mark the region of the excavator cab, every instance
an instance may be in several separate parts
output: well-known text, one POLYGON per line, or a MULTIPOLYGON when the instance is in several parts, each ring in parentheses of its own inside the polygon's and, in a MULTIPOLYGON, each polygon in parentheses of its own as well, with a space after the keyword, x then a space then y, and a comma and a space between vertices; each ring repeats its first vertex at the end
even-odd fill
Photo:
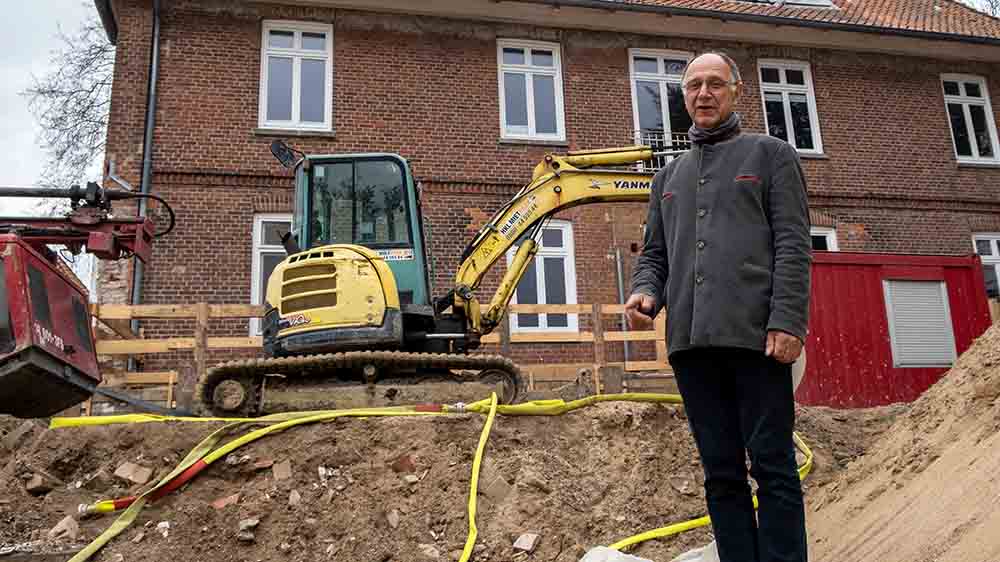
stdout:
POLYGON ((271 150, 282 162, 295 168, 295 209, 292 232, 285 239, 287 258, 273 270, 267 285, 263 330, 265 353, 273 357, 368 349, 401 349, 404 345, 404 312, 418 321, 433 322, 419 198, 408 162, 396 154, 303 155, 296 159, 288 146, 276 141, 271 150))

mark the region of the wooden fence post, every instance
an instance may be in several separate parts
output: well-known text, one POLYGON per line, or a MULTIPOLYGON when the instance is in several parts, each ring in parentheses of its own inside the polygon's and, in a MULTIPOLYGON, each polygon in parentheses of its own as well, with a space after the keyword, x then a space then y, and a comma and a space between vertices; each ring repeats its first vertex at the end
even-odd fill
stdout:
POLYGON ((601 367, 606 363, 602 308, 602 304, 593 304, 591 315, 592 329, 594 341, 594 359, 593 376, 596 394, 601 394, 601 386, 600 373, 601 367))
POLYGON ((208 344, 207 337, 209 313, 209 305, 203 302, 197 305, 195 336, 194 355, 198 380, 202 377, 206 371, 207 365, 207 350, 208 344))

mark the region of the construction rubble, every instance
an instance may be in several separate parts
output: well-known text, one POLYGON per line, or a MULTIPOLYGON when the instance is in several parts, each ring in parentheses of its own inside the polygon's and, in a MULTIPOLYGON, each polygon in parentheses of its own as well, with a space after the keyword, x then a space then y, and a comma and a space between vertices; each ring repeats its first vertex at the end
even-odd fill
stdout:
MULTIPOLYGON (((410 562, 460 560, 468 532, 467 505, 473 462, 485 418, 478 413, 445 416, 344 418, 286 429, 235 450, 179 489, 142 509, 129 527, 97 552, 91 560, 169 562, 180 560, 410 562)), ((914 404, 855 410, 799 407, 797 431, 815 453, 814 466, 805 483, 812 561, 847 562, 983 561, 1000 559, 1000 482, 1000 328, 994 326, 962 357, 951 372, 914 404)), ((558 416, 497 416, 488 441, 480 474, 476 522, 478 533, 471 561, 691 560, 714 539, 707 526, 664 539, 643 542, 617 558, 605 547, 638 533, 704 516, 703 476, 681 405, 607 402, 558 416)), ((117 514, 82 515, 78 506, 138 494, 168 475, 198 442, 221 427, 222 423, 143 423, 50 429, 39 420, 0 419, 0 561, 68 560, 109 527, 117 514)))

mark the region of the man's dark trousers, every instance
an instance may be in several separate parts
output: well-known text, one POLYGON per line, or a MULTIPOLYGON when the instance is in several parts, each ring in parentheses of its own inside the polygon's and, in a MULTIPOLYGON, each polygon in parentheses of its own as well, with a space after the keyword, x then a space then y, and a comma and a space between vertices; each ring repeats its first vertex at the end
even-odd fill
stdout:
POLYGON ((737 349, 703 348, 675 352, 670 359, 704 468, 706 498, 721 562, 807 562, 807 551, 801 483, 796 470, 795 450, 792 436, 795 419, 791 367, 757 351, 737 349), (759 517, 755 518, 750 487, 747 480, 746 456, 748 452, 751 464, 750 473, 758 484, 759 517))

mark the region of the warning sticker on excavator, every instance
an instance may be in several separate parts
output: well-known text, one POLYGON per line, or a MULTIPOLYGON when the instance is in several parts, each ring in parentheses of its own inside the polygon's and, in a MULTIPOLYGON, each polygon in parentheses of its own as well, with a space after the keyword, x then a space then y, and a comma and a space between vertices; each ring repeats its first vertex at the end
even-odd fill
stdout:
POLYGON ((284 329, 304 325, 310 323, 311 319, 303 314, 297 314, 286 318, 281 318, 279 321, 279 329, 284 329))
POLYGON ((386 261, 399 261, 414 260, 414 251, 410 248, 404 248, 402 249, 380 249, 376 252, 386 261))

